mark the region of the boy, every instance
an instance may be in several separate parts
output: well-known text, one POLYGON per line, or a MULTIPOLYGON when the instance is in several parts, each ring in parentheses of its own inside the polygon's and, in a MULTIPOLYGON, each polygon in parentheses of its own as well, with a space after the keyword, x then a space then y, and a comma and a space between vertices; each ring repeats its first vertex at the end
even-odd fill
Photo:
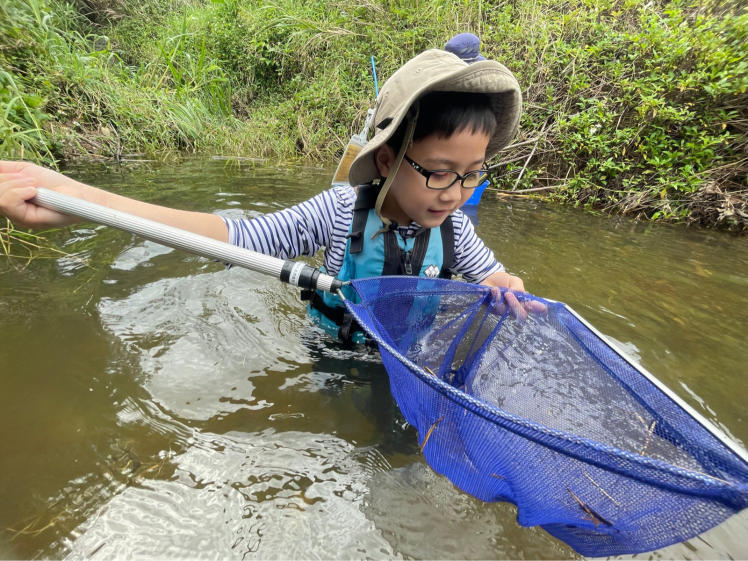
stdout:
MULTIPOLYGON (((334 188, 294 207, 252 220, 226 220, 211 214, 177 210, 137 201, 79 183, 56 172, 25 163, 0 162, 0 212, 19 224, 35 228, 70 224, 75 220, 29 203, 39 185, 83 199, 282 258, 310 255, 325 246, 325 271, 344 280, 382 274, 401 274, 449 277, 453 273, 461 274, 469 281, 524 291, 522 280, 507 273, 474 232, 471 222, 459 209, 483 180, 483 163, 509 142, 517 131, 522 97, 515 77, 501 64, 483 59, 470 64, 450 52, 434 49, 423 52, 406 63, 384 84, 378 98, 374 122, 376 133, 354 160, 349 171, 349 185, 334 188)), ((324 326, 350 341, 354 329, 335 295, 310 294, 311 309, 324 326)), ((510 293, 506 302, 516 309, 516 301, 510 293)))

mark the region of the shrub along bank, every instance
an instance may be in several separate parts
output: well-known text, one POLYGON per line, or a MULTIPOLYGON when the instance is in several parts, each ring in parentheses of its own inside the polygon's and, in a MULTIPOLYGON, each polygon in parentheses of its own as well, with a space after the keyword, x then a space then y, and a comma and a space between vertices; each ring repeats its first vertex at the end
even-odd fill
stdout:
POLYGON ((516 73, 524 92, 525 112, 516 144, 493 161, 494 187, 539 195, 610 212, 748 231, 748 59, 748 15, 738 2, 651 1, 635 0, 507 3, 490 0, 425 0, 421 2, 357 0, 323 1, 147 0, 140 2, 89 0, 5 0, 0 7, 0 158, 28 158, 48 164, 88 158, 117 160, 134 153, 161 156, 186 152, 336 162, 352 132, 358 132, 375 97, 369 58, 374 55, 381 80, 418 51, 443 44, 456 32, 471 31, 482 37, 484 54, 501 61, 516 73))

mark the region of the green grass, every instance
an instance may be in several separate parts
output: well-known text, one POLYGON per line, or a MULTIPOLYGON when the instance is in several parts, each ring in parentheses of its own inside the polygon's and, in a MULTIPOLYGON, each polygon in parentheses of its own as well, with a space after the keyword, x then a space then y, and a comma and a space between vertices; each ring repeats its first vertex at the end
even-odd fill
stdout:
POLYGON ((522 2, 425 0, 421 2, 360 0, 323 1, 149 0, 138 2, 91 0, 6 0, 0 7, 0 158, 28 158, 48 164, 91 158, 111 161, 136 153, 159 157, 186 152, 286 159, 303 158, 335 165, 351 133, 358 132, 375 97, 369 61, 374 55, 380 81, 420 50, 443 45, 455 32, 472 31, 483 37, 483 53, 504 63, 516 73, 524 92, 525 112, 518 141, 534 140, 500 155, 496 161, 516 160, 498 167, 495 182, 501 189, 542 189, 545 197, 597 209, 659 220, 691 222, 748 231, 748 159, 743 148, 748 144, 748 15, 740 3, 708 1, 578 0, 522 2))

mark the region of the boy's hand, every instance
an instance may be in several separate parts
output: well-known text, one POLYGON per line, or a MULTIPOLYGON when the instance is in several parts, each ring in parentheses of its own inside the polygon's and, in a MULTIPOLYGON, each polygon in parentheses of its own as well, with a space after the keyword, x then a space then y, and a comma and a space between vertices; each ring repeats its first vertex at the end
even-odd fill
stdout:
POLYGON ((36 194, 36 187, 44 187, 75 196, 82 185, 78 182, 55 171, 28 162, 8 161, 0 161, 0 213, 8 218, 17 225, 25 227, 38 228, 64 226, 76 222, 75 218, 43 208, 29 202, 36 194))
POLYGON ((513 316, 520 320, 526 319, 528 313, 545 313, 547 308, 544 304, 535 300, 528 299, 521 302, 513 292, 524 292, 524 285, 522 279, 505 272, 498 272, 491 275, 482 281, 483 284, 491 287, 492 301, 492 307, 497 313, 502 314, 508 309, 513 316), (508 289, 502 295, 501 288, 508 289))
POLYGON ((531 299, 520 301, 517 297, 511 290, 507 290, 502 293, 501 288, 497 287, 491 287, 491 293, 492 299, 491 304, 492 308, 497 314, 501 315, 508 309, 512 316, 521 321, 526 319, 529 314, 540 314, 547 312, 547 307, 541 302, 531 299))

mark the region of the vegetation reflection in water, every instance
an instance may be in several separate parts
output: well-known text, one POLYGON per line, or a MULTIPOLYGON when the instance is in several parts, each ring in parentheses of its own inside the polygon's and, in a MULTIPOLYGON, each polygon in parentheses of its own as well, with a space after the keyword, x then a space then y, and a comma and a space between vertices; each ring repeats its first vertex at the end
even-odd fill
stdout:
MULTIPOLYGON (((519 528, 512 505, 481 503, 458 491, 424 464, 414 432, 405 426, 391 399, 385 373, 376 356, 341 349, 310 326, 296 290, 249 271, 232 269, 92 224, 51 234, 68 256, 32 261, 4 261, 0 266, 3 390, 0 401, 6 451, 0 460, 5 482, 0 499, 0 557, 134 558, 309 558, 571 558, 576 554, 537 528, 519 528)), ((524 200, 498 200, 488 195, 475 214, 479 232, 511 270, 521 275, 532 293, 568 302, 710 420, 743 443, 748 442, 742 393, 748 368, 748 250, 743 239, 709 231, 637 223, 524 200)), ((73 170, 81 179, 150 200, 187 208, 254 215, 286 207, 326 187, 330 170, 243 167, 202 159, 174 165, 73 170)), ((738 536, 747 519, 742 514, 696 540, 657 552, 654 557, 739 558, 748 555, 738 536)))

